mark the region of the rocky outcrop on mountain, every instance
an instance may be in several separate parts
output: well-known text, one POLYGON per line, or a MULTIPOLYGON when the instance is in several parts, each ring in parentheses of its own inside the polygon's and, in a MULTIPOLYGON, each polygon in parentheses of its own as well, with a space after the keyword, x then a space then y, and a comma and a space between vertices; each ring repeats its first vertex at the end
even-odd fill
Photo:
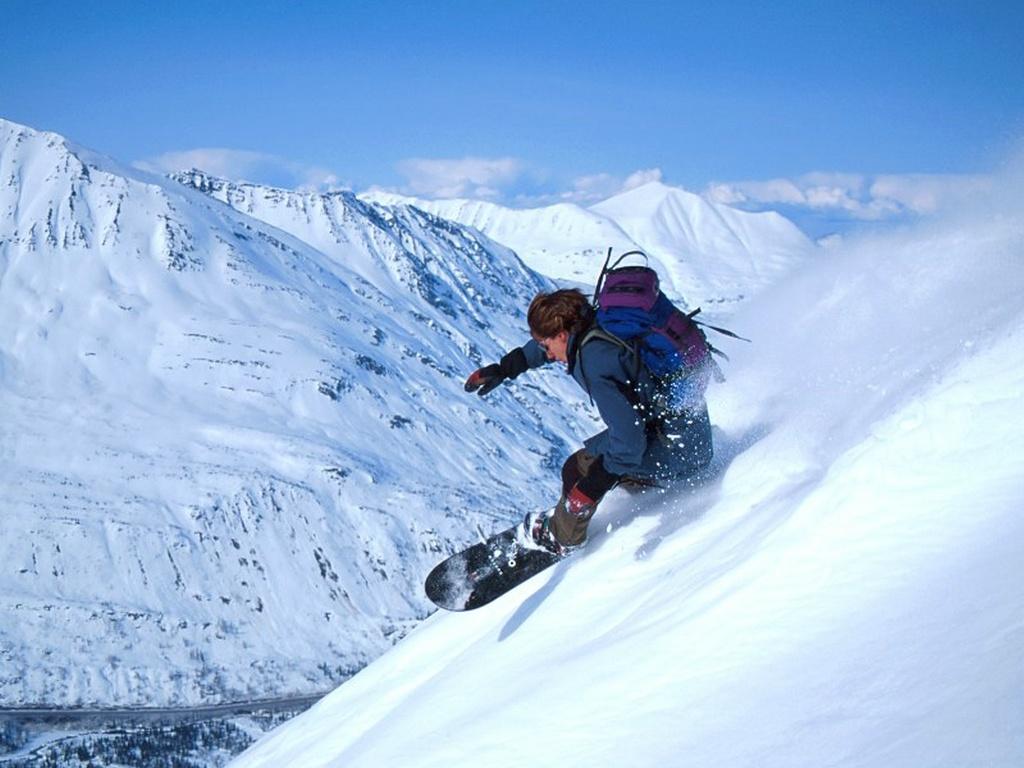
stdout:
POLYGON ((182 705, 326 690, 390 646, 430 610, 421 588, 424 573, 444 554, 547 500, 558 488, 553 471, 578 437, 580 399, 556 370, 546 371, 480 401, 461 390, 465 373, 523 340, 525 303, 549 283, 481 234, 420 211, 387 209, 344 195, 313 196, 233 185, 194 173, 177 181, 132 170, 59 137, 0 120, 0 441, 0 488, 5 513, 0 555, 0 704, 182 705))

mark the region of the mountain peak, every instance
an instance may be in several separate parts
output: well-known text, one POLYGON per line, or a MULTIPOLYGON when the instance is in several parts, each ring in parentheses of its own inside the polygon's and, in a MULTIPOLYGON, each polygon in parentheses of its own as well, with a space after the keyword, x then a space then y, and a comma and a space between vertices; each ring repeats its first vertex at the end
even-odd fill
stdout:
POLYGON ((814 250, 814 246, 792 223, 780 215, 749 213, 711 202, 697 194, 653 180, 587 208, 567 202, 531 209, 511 209, 491 202, 464 200, 426 201, 379 192, 365 193, 359 197, 391 205, 410 204, 435 214, 478 229, 492 239, 515 250, 531 268, 556 279, 589 284, 595 279, 609 247, 616 251, 643 249, 661 276, 665 291, 684 304, 715 306, 726 313, 814 250))
POLYGON ((411 209, 390 211, 346 198, 236 184, 193 170, 177 181, 115 166, 63 139, 5 122, 0 127, 0 401, 8 451, 0 471, 8 514, 0 554, 0 606, 10 618, 2 633, 5 667, 0 694, 8 704, 162 706, 313 692, 341 681, 390 645, 429 611, 420 583, 442 552, 464 544, 485 526, 511 519, 519 505, 540 506, 547 498, 541 483, 517 489, 514 501, 502 484, 467 482, 467 466, 481 478, 538 476, 569 452, 574 394, 566 377, 553 378, 538 407, 496 392, 484 413, 464 398, 463 376, 527 338, 522 303, 552 284, 473 231, 411 209), (524 424, 513 451, 492 448, 507 438, 507 424, 524 424))
POLYGON ((591 206, 590 210, 613 217, 628 216, 649 214, 666 203, 684 206, 689 209, 712 204, 701 196, 681 188, 668 185, 660 181, 652 181, 619 193, 601 202, 591 206))
POLYGON ((973 222, 961 215, 939 229, 933 224, 841 250, 767 291, 735 319, 758 336, 730 365, 727 394, 711 398, 716 462, 694 484, 642 497, 615 490, 600 503, 587 548, 478 612, 437 615, 359 675, 239 757, 235 768, 319 765, 428 767, 475 764, 654 766, 689 764, 788 768, 794 765, 1022 765, 1021 591, 1024 534, 1019 393, 1024 376, 1024 273, 1019 267, 1020 225, 989 214, 973 222), (509 739, 509 734, 534 732, 540 715, 580 712, 553 738, 509 739))

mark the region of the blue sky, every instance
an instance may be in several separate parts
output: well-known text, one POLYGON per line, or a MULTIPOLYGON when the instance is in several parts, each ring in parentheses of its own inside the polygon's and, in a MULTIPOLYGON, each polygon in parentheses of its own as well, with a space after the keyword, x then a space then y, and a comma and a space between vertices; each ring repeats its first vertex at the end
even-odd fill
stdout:
POLYGON ((755 185, 789 180, 801 194, 818 182, 845 182, 843 190, 868 204, 877 178, 974 178, 991 170, 1024 135, 1024 2, 615 3, 512 2, 298 2, 52 3, 0 0, 0 117, 58 132, 119 159, 159 167, 201 160, 211 171, 289 186, 385 187, 425 195, 462 193, 519 205, 565 198, 585 202, 650 177, 700 192, 719 182, 723 198, 753 205, 781 188, 755 185))

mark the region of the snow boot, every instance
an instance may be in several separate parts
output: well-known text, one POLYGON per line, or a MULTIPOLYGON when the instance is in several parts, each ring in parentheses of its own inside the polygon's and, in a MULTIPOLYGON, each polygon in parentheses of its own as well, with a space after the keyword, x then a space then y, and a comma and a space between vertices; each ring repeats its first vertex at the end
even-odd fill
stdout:
POLYGON ((579 548, 579 546, 568 546, 559 542, 551 529, 551 518, 550 511, 535 511, 527 514, 521 526, 519 534, 519 543, 524 547, 530 549, 542 549, 561 558, 579 548))

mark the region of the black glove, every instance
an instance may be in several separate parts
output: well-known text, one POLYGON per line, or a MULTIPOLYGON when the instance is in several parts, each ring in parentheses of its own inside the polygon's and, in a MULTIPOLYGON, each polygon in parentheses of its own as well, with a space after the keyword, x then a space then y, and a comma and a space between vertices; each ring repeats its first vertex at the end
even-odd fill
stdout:
POLYGON ((464 385, 465 391, 470 392, 477 391, 478 396, 483 396, 487 394, 504 381, 506 377, 502 372, 499 364, 492 364, 477 370, 469 376, 464 385))
POLYGON ((485 396, 500 384, 507 379, 513 379, 529 368, 523 348, 517 348, 504 356, 499 363, 486 366, 474 371, 465 382, 464 389, 468 392, 476 391, 479 396, 485 396))

